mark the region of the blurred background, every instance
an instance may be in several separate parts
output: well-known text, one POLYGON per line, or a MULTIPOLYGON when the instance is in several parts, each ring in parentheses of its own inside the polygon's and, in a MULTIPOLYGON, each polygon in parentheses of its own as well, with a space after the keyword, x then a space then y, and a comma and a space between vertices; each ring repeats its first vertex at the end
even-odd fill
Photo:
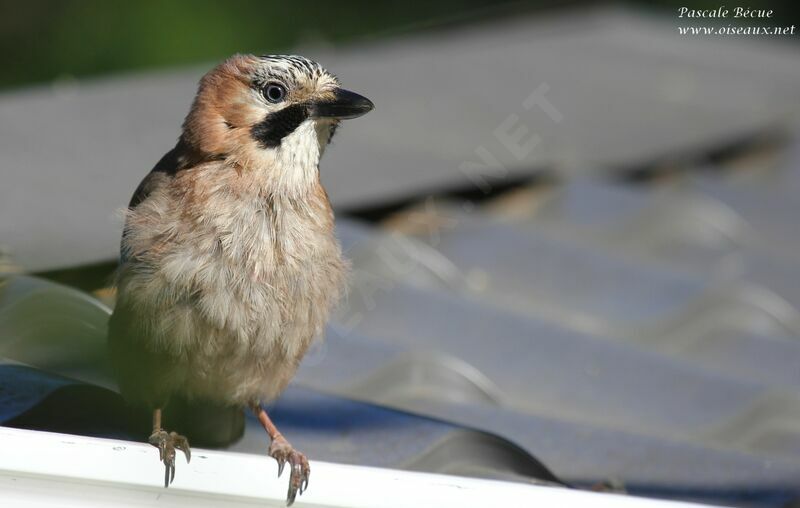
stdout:
MULTIPOLYGON (((412 5, 406 2, 390 1, 378 3, 362 1, 296 3, 271 1, 237 0, 222 2, 211 0, 177 0, 166 3, 153 0, 130 2, 93 0, 31 1, 1 0, 0 5, 0 63, 3 67, 0 86, 8 88, 148 69, 162 69, 218 61, 236 52, 275 53, 306 46, 364 44, 417 32, 445 30, 461 25, 567 9, 579 11, 599 4, 595 2, 531 0, 490 2, 476 0, 439 0, 412 5)), ((674 17, 674 11, 682 6, 698 9, 715 9, 721 5, 713 1, 701 0, 689 4, 676 0, 658 0, 651 2, 628 2, 629 7, 644 9, 666 18, 674 17)), ((789 25, 797 21, 800 10, 795 2, 756 0, 741 5, 755 9, 775 9, 778 23, 789 25)), ((753 24, 768 25, 762 18, 753 24)), ((796 42, 795 38, 788 37, 785 42, 796 42)))
MULTIPOLYGON (((434 1, 416 4, 402 2, 20 1, 0 0, 0 356, 0 424, 17 427, 138 440, 146 438, 131 431, 105 359, 105 325, 115 297, 109 282, 116 265, 123 210, 138 182, 175 142, 201 75, 233 52, 305 54, 337 74, 345 86, 371 98, 377 109, 363 119, 344 125, 322 162, 322 177, 337 212, 337 231, 353 269, 348 297, 273 412, 276 423, 311 459, 538 483, 559 483, 734 506, 786 507, 800 504, 800 131, 800 56, 796 27, 784 36, 703 34, 715 28, 789 28, 798 24, 797 3, 757 1, 726 6, 774 11, 768 19, 680 18, 678 9, 718 9, 718 3, 664 1, 631 3, 434 1)), ((236 451, 263 454, 262 429, 248 418, 242 427, 220 428, 216 445, 236 451)))

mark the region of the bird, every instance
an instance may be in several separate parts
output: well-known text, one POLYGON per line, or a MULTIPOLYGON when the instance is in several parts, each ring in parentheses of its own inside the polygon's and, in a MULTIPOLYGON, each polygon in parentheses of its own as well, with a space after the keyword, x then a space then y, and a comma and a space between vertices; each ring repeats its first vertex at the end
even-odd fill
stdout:
POLYGON ((369 99, 342 87, 338 78, 313 60, 300 56, 234 54, 203 76, 177 142, 138 185, 126 210, 116 280, 117 298, 108 331, 109 354, 122 396, 130 405, 146 409, 152 417, 152 432, 147 441, 158 449, 166 488, 174 480, 176 451, 184 452, 187 464, 191 458, 190 442, 179 429, 166 429, 163 424, 174 400, 252 411, 270 438, 268 454, 277 461, 279 478, 287 463, 290 471, 287 506, 308 488, 310 469, 307 457, 291 445, 271 420, 264 407, 285 389, 313 341, 321 335, 327 319, 343 292, 349 268, 335 234, 333 209, 320 180, 319 163, 341 120, 362 116, 375 107, 369 99))

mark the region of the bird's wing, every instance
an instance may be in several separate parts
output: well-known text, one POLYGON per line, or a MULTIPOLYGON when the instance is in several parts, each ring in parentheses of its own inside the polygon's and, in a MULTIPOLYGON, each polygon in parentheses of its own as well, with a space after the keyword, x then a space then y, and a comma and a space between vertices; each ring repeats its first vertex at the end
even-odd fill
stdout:
POLYGON ((128 208, 132 209, 145 200, 155 187, 164 179, 172 176, 182 169, 186 167, 186 154, 181 142, 177 142, 179 143, 163 156, 151 171, 146 176, 141 182, 135 191, 129 203, 128 208))
MULTIPOLYGON (((111 356, 120 389, 130 403, 154 407, 163 404, 169 394, 160 389, 158 381, 160 370, 168 371, 168 366, 163 365, 164 359, 159 355, 140 347, 140 330, 137 326, 141 318, 118 300, 110 320, 108 330, 108 340, 111 356)), ((184 144, 180 140, 175 147, 164 155, 137 187, 128 205, 128 211, 134 210, 147 200, 157 189, 166 185, 180 171, 186 168, 189 157, 184 144)), ((120 250, 120 270, 118 276, 132 254, 126 240, 130 232, 130 219, 126 219, 122 234, 120 250)))
MULTIPOLYGON (((163 185, 179 171, 187 167, 190 159, 188 152, 184 143, 181 139, 175 147, 165 154, 140 183, 136 189, 128 205, 129 210, 135 209, 140 204, 158 187, 163 185)), ((120 263, 124 263, 130 258, 130 252, 127 252, 125 246, 125 239, 128 233, 128 223, 127 219, 123 229, 120 251, 120 263)))

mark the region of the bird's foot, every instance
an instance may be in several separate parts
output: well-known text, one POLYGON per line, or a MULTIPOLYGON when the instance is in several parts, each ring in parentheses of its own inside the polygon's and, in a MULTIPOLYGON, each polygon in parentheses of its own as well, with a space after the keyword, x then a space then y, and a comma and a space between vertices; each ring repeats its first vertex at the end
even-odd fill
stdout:
POLYGON ((296 451, 288 441, 282 436, 278 435, 272 442, 268 454, 278 462, 278 476, 281 476, 285 466, 288 463, 290 467, 290 474, 288 491, 287 496, 287 507, 293 504, 298 493, 301 494, 307 489, 310 472, 310 467, 307 458, 303 453, 296 451))
POLYGON ((175 473, 175 462, 176 450, 181 450, 185 455, 188 464, 191 458, 191 451, 187 438, 174 432, 167 432, 162 429, 153 432, 149 439, 149 443, 159 449, 160 459, 165 464, 165 473, 164 484, 165 488, 169 486, 174 479, 175 473))

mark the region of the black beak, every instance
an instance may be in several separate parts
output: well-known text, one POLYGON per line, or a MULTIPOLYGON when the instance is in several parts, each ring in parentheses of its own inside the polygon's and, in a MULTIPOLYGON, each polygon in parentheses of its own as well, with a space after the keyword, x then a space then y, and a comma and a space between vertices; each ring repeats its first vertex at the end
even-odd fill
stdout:
POLYGON ((369 112, 374 108, 374 104, 368 99, 356 93, 343 89, 336 89, 334 99, 315 101, 309 106, 309 110, 312 117, 323 118, 346 119, 356 118, 369 112))

